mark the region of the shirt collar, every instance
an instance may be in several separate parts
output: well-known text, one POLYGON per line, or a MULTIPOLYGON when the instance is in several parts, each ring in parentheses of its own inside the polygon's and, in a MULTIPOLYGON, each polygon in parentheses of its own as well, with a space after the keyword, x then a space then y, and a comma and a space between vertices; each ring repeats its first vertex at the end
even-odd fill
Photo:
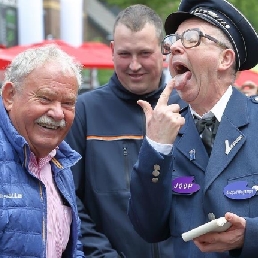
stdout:
POLYGON ((233 90, 231 84, 218 102, 217 102, 211 110, 203 115, 202 117, 198 114, 190 107, 190 108, 192 115, 194 115, 198 118, 209 118, 215 116, 219 122, 220 122, 225 109, 228 102, 232 94, 233 90))
POLYGON ((41 168, 52 159, 56 154, 56 149, 52 150, 46 157, 42 158, 40 158, 37 162, 37 159, 34 153, 32 151, 31 154, 30 159, 30 163, 39 168, 39 169, 43 169, 41 168))

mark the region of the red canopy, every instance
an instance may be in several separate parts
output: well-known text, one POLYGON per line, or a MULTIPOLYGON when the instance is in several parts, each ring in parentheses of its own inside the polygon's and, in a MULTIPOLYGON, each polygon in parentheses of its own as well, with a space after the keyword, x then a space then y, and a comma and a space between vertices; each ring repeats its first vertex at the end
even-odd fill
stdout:
POLYGON ((102 43, 97 42, 93 42, 85 43, 80 47, 75 47, 61 40, 45 40, 38 43, 27 45, 21 45, 8 48, 0 50, 0 70, 4 70, 10 63, 16 55, 27 49, 45 45, 53 43, 59 45, 61 49, 71 56, 72 56, 86 68, 106 68, 113 69, 114 65, 112 60, 111 49, 106 45, 102 43))
POLYGON ((82 50, 85 54, 82 59, 82 63, 84 64, 84 67, 96 68, 100 68, 113 69, 114 67, 112 56, 111 48, 108 46, 100 42, 85 42, 78 48, 82 50))
MULTIPOLYGON (((111 48, 108 46, 100 42, 85 42, 79 47, 75 47, 59 39, 55 39, 53 40, 43 40, 42 42, 26 45, 20 45, 4 49, 0 49, 0 70, 4 70, 8 66, 15 56, 29 48, 33 48, 50 44, 55 44, 59 45, 61 49, 71 56, 75 57, 76 60, 82 64, 84 68, 110 69, 114 69, 114 64, 113 64, 111 48)), ((167 67, 167 63, 164 61, 164 67, 167 67)))

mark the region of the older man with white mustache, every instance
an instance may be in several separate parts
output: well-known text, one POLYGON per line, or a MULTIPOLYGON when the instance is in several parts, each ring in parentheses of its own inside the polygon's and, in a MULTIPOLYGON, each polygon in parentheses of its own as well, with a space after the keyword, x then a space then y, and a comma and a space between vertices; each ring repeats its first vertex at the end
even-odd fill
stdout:
POLYGON ((76 97, 81 80, 81 66, 55 45, 50 45, 45 47, 30 49, 18 55, 7 68, 2 90, 2 96, 0 100, 0 164, 0 230, 1 234, 0 253, 3 258, 17 257, 58 258, 84 257, 78 237, 80 229, 80 221, 78 217, 73 179, 70 167, 79 160, 80 155, 71 149, 63 140, 71 126, 74 118, 76 97))

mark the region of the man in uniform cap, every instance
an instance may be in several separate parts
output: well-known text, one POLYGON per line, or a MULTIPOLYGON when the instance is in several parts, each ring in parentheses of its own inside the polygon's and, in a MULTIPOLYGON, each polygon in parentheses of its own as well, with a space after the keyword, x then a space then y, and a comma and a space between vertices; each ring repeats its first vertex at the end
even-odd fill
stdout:
POLYGON ((166 36, 162 45, 163 54, 169 54, 169 67, 173 80, 167 84, 154 110, 145 100, 138 101, 146 115, 146 136, 142 144, 140 153, 131 175, 130 198, 128 214, 135 229, 148 242, 156 242, 172 237, 173 241, 171 257, 182 258, 195 258, 258 257, 258 246, 255 240, 258 239, 258 178, 257 161, 258 149, 257 145, 258 111, 257 99, 254 97, 248 98, 232 86, 235 80, 236 72, 241 70, 250 69, 258 63, 258 52, 254 51, 258 45, 258 35, 242 13, 225 0, 182 0, 178 11, 169 15, 165 23, 166 36), (205 234, 195 235, 188 241, 183 234, 214 219, 226 220, 230 227, 223 232, 209 232, 205 234), (186 103, 185 108, 176 104, 168 105, 167 101, 173 87, 186 103))

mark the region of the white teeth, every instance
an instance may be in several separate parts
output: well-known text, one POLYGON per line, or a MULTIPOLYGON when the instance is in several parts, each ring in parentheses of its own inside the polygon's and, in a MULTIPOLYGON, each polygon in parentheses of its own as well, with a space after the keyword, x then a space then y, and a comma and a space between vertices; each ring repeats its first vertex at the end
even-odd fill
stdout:
POLYGON ((54 130, 58 129, 58 126, 56 126, 48 124, 39 124, 40 126, 50 129, 54 129, 54 130))
POLYGON ((36 119, 36 121, 35 122, 41 126, 51 129, 53 129, 64 128, 66 125, 66 123, 64 119, 63 119, 60 121, 56 121, 52 118, 45 115, 41 116, 40 118, 36 119))

